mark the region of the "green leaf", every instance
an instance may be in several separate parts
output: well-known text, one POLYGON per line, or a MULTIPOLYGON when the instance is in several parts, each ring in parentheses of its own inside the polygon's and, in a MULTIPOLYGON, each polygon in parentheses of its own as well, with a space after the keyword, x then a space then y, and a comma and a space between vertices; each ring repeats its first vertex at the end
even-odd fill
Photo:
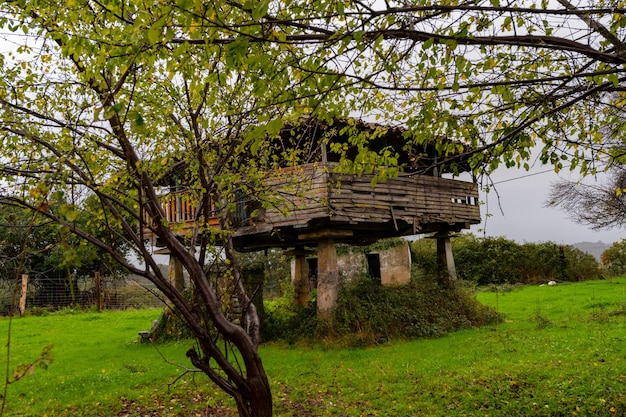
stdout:
POLYGON ((266 15, 267 15, 268 10, 269 6, 269 1, 267 0, 261 0, 258 5, 252 9, 252 17, 254 20, 258 20, 266 15))
POLYGON ((275 135, 279 133, 283 126, 283 122, 281 118, 276 118, 267 123, 267 133, 270 135, 275 135))
POLYGON ((513 19, 509 16, 507 16, 504 20, 501 27, 505 30, 511 30, 512 20, 513 19))
POLYGON ((251 142, 250 147, 250 151, 253 156, 254 156, 258 155, 258 151, 260 147, 261 141, 261 139, 260 138, 256 138, 251 142))
POLYGON ((156 44, 161 38, 161 26, 159 25, 154 25, 148 30, 147 34, 148 40, 150 44, 156 44))
POLYGON ((65 214, 66 220, 69 222, 74 222, 78 218, 79 212, 78 210, 68 210, 65 214))

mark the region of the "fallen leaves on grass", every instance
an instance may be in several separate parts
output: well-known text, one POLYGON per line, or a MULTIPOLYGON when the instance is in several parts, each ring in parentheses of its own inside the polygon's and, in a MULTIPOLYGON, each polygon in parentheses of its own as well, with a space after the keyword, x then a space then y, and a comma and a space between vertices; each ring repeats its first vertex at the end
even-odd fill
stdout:
POLYGON ((199 417, 232 417, 236 415, 231 409, 220 404, 211 404, 215 401, 204 393, 195 393, 185 397, 163 398, 156 397, 149 401, 143 401, 139 402, 120 397, 121 409, 116 415, 118 417, 186 417, 190 416, 199 417))

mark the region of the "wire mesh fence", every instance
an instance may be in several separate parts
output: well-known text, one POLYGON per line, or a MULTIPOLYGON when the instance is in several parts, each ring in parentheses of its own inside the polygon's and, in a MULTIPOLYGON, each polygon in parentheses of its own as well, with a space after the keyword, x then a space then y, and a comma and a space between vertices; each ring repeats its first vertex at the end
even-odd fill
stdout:
POLYGON ((21 314, 20 307, 20 298, 24 304, 24 313, 35 312, 42 309, 51 310, 66 308, 124 309, 137 308, 162 307, 165 305, 162 296, 152 283, 140 277, 132 276, 121 278, 120 277, 87 277, 67 279, 51 279, 43 280, 39 279, 28 282, 25 296, 21 294, 22 290, 21 283, 11 280, 0 280, 0 315, 8 315, 12 312, 21 314))

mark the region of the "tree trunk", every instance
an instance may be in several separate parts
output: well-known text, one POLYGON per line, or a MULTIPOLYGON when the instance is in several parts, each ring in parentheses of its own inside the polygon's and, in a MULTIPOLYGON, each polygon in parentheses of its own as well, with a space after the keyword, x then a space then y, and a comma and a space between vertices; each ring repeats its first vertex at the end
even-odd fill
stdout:
MULTIPOLYGON (((202 311, 191 305, 174 286, 166 280, 160 288, 185 319, 196 337, 201 353, 193 349, 186 353, 193 364, 207 374, 212 381, 235 399, 240 415, 244 417, 272 417, 272 397, 269 383, 257 349, 258 337, 258 317, 254 306, 246 295, 237 268, 233 269, 233 277, 238 294, 248 305, 246 313, 251 334, 247 333, 241 326, 235 324, 227 318, 221 308, 221 304, 213 288, 211 287, 204 271, 197 261, 176 238, 169 229, 163 227, 160 231, 163 239, 173 255, 188 273, 198 297, 197 301, 202 303, 202 311), (230 344, 233 351, 238 351, 241 357, 241 363, 233 364, 222 349, 218 348, 212 334, 206 326, 214 327, 221 335, 224 341, 230 344), (209 319, 211 323, 205 323, 201 315, 209 319)), ((226 250, 229 257, 233 254, 226 250)))
POLYGON ((242 397, 241 403, 237 400, 238 410, 241 417, 271 417, 273 413, 272 399, 269 384, 266 378, 249 378, 249 392, 246 399, 242 397))
POLYGON ((205 347, 213 344, 212 340, 204 338, 203 340, 198 339, 200 347, 206 356, 200 357, 194 348, 187 352, 187 356, 190 358, 193 365, 202 370, 221 388, 233 397, 236 403, 240 417, 271 417, 273 413, 272 397, 269 382, 266 376, 260 357, 256 352, 245 356, 242 351, 242 356, 246 362, 246 369, 247 373, 244 379, 238 381, 225 381, 216 375, 210 364, 212 358, 206 354, 212 349, 205 347))

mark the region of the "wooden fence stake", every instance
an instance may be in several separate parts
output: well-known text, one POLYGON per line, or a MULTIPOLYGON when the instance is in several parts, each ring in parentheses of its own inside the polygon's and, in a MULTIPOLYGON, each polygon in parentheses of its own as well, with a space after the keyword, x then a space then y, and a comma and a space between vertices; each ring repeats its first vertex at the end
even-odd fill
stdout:
POLYGON ((26 306, 26 302, 28 283, 28 275, 23 273, 22 277, 21 286, 20 299, 19 306, 20 316, 23 316, 26 306))
POLYGON ((100 272, 96 270, 95 275, 95 296, 96 308, 99 313, 102 309, 102 302, 101 289, 101 285, 100 272))

